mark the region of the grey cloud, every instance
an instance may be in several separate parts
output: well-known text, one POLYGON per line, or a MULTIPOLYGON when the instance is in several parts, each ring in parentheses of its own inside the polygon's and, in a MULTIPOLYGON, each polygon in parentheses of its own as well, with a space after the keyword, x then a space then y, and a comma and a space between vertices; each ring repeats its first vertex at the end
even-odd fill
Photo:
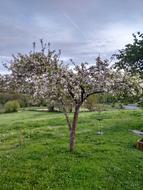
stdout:
MULTIPOLYGON (((131 34, 138 31, 143 31, 143 13, 142 9, 143 5, 143 0, 119 0, 121 1, 113 0, 66 0, 23 0, 25 1, 17 0, 0 0, 0 55, 3 60, 3 56, 10 56, 14 53, 20 52, 24 53, 30 51, 33 41, 37 42, 41 38, 48 42, 50 41, 53 48, 57 49, 62 49, 62 55, 64 59, 72 58, 79 61, 88 61, 94 60, 96 56, 100 53, 103 57, 107 56, 108 58, 116 51, 132 40, 131 34)), ((2 69, 0 66, 0 72, 2 69)))

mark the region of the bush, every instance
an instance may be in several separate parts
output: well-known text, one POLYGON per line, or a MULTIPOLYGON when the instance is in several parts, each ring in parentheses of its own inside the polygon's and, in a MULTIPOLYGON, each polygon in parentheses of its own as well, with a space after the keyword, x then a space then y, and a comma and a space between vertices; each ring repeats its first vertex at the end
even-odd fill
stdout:
POLYGON ((30 102, 29 99, 30 99, 28 95, 21 94, 12 92, 7 93, 1 92, 0 93, 0 104, 4 105, 6 102, 16 100, 19 102, 20 106, 21 107, 25 107, 29 106, 30 102))
POLYGON ((12 100, 14 101, 9 101, 5 103, 4 108, 6 113, 17 112, 20 107, 20 105, 18 101, 16 100, 12 100))
POLYGON ((96 94, 89 96, 85 103, 84 102, 84 107, 88 109, 90 111, 96 111, 94 110, 98 111, 99 110, 99 106, 100 108, 102 104, 103 106, 103 103, 106 103, 104 99, 105 99, 104 94, 96 94))
POLYGON ((95 94, 93 95, 92 95, 89 97, 88 98, 85 102, 84 105, 84 107, 88 109, 90 111, 94 111, 97 103, 97 99, 95 94))

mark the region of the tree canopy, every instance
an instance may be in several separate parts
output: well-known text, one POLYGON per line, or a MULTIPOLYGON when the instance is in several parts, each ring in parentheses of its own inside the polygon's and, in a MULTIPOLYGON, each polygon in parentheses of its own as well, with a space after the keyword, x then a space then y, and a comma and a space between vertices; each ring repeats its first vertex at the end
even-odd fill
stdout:
POLYGON ((94 94, 109 92, 115 95, 123 95, 128 89, 130 90, 128 94, 132 95, 136 93, 135 84, 137 84, 133 78, 131 80, 129 75, 126 76, 126 73, 119 73, 112 69, 109 65, 107 60, 103 60, 99 57, 97 57, 95 63, 91 64, 86 63, 76 64, 72 59, 70 65, 64 63, 60 60, 60 56, 61 52, 57 52, 50 49, 50 45, 48 45, 48 49, 44 48, 46 47, 41 39, 41 51, 32 51, 28 54, 19 54, 13 57, 10 68, 11 72, 10 76, 15 89, 16 89, 21 93, 30 94, 33 98, 33 100, 38 101, 42 99, 50 101, 58 100, 60 102, 63 112, 65 115, 67 123, 70 133, 70 151, 73 151, 75 146, 75 141, 77 124, 78 120, 79 110, 81 106, 88 97, 94 94), (74 108, 74 114, 72 120, 69 114, 67 108, 67 99, 74 108))
POLYGON ((122 69, 123 69, 128 72, 132 74, 139 74, 143 79, 143 34, 139 32, 137 34, 133 34, 133 43, 128 43, 130 44, 125 45, 125 48, 120 50, 119 51, 118 53, 113 55, 113 57, 117 59, 115 64, 115 68, 122 69))

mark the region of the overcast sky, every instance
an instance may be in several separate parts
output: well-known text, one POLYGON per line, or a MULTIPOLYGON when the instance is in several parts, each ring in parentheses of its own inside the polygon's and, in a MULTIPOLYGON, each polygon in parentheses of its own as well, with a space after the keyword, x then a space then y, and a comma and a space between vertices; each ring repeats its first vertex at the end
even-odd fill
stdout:
POLYGON ((9 60, 11 55, 19 52, 24 53, 30 51, 33 41, 37 42, 41 38, 48 42, 51 42, 51 46, 56 49, 61 49, 63 59, 66 60, 72 58, 76 61, 94 61, 95 57, 100 53, 101 57, 110 58, 111 55, 126 44, 132 40, 132 33, 139 31, 143 32, 143 0, 4 0, 0 0, 0 72, 4 71, 1 64, 2 60, 9 60))

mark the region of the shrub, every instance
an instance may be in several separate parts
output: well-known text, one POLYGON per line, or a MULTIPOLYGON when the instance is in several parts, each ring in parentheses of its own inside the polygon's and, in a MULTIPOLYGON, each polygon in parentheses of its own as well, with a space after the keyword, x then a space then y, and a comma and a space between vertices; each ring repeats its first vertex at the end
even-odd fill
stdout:
POLYGON ((96 94, 89 96, 84 104, 85 109, 86 108, 90 111, 96 111, 94 110, 98 111, 100 106, 101 108, 104 102, 105 103, 106 103, 104 99, 105 99, 104 95, 102 94, 96 94))
POLYGON ((96 95, 90 95, 92 96, 88 97, 89 98, 85 101, 84 106, 86 108, 90 111, 94 111, 97 103, 96 95))
POLYGON ((14 101, 9 101, 5 103, 4 108, 6 113, 17 112, 20 107, 20 105, 18 101, 16 100, 12 100, 14 101))
POLYGON ((30 102, 29 99, 30 99, 28 95, 21 94, 12 92, 4 93, 6 92, 0 92, 0 104, 4 105, 6 102, 16 100, 18 101, 21 107, 25 107, 29 106, 30 102))

